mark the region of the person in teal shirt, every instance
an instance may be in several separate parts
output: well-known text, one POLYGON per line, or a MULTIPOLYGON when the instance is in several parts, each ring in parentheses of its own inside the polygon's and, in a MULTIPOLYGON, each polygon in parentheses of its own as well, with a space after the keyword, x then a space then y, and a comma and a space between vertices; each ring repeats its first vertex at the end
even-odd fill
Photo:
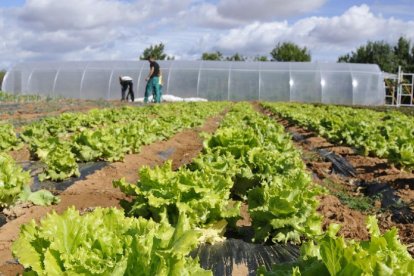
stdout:
POLYGON ((147 83, 144 98, 144 102, 147 103, 149 95, 154 94, 155 96, 155 101, 156 103, 160 103, 161 97, 160 86, 159 82, 160 72, 160 68, 159 63, 155 62, 154 57, 150 56, 148 60, 150 64, 150 71, 146 79, 147 83))

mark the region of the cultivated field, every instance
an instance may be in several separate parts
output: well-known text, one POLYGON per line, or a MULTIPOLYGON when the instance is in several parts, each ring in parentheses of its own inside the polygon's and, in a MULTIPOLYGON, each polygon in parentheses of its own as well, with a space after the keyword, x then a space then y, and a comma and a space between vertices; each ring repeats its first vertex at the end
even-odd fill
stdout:
POLYGON ((336 106, 257 102, 252 103, 242 102, 176 103, 146 106, 109 101, 22 99, 4 97, 0 102, 0 248, 0 272, 6 275, 16 275, 25 269, 41 275, 215 275, 324 275, 412 275, 414 270, 414 173, 414 122, 411 115, 392 110, 374 110, 336 106))

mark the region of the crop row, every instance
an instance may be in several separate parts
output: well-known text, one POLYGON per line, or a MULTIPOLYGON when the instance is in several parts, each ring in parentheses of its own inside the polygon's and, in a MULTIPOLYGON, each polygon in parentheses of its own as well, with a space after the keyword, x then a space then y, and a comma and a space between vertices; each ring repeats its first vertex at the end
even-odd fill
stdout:
POLYGON ((0 91, 0 102, 16 102, 20 103, 25 102, 36 102, 42 100, 42 97, 38 95, 18 95, 7 93, 0 91))
POLYGON ((98 271, 90 266, 93 259, 101 274, 104 271, 108 273, 123 272, 119 275, 132 275, 132 271, 141 275, 197 275, 202 271, 193 267, 195 261, 186 256, 199 242, 213 242, 221 239, 227 223, 232 226, 239 216, 239 206, 240 200, 247 200, 257 234, 256 241, 263 241, 268 239, 298 241, 300 236, 311 236, 320 233, 320 218, 316 213, 316 201, 310 187, 310 181, 298 152, 294 150, 288 135, 284 134, 283 129, 269 119, 254 112, 249 104, 238 104, 227 114, 216 133, 205 137, 203 152, 188 165, 173 172, 170 161, 160 167, 141 169, 139 183, 129 184, 122 179, 113 183, 134 199, 126 209, 127 214, 139 217, 132 219, 124 218, 121 213, 117 213, 119 220, 112 219, 112 211, 99 209, 83 217, 73 210, 67 211, 63 216, 51 215, 38 226, 33 223, 24 227, 19 239, 15 244, 13 251, 21 263, 41 274, 53 271, 80 273, 84 271, 98 271), (102 237, 108 237, 108 241, 117 244, 118 254, 100 245, 102 237), (155 225, 146 231, 130 237, 131 233, 137 232, 134 227, 138 223, 155 225), (70 220, 82 226, 65 233, 77 233, 64 235, 70 220), (153 252, 147 256, 147 262, 144 266, 140 252, 153 252), (232 195, 239 195, 239 200, 231 200, 232 195), (180 266, 170 260, 181 260, 180 266), (109 220, 113 220, 112 226, 105 225, 109 220), (170 232, 181 233, 185 238, 170 232), (29 247, 33 255, 26 253, 29 247), (57 268, 48 264, 60 264, 57 268), (41 260, 35 264, 32 260, 41 260), (165 240, 161 246, 160 239, 165 240))
POLYGON ((130 209, 130 214, 152 218, 157 221, 166 216, 173 225, 182 212, 189 217, 192 226, 202 228, 219 223, 222 218, 234 222, 239 215, 240 201, 229 200, 235 196, 241 199, 247 200, 253 225, 256 231, 255 241, 264 241, 271 239, 275 241, 292 241, 299 242, 302 235, 311 236, 320 233, 320 218, 316 213, 317 202, 314 196, 320 192, 317 188, 310 189, 311 181, 298 152, 293 146, 289 136, 285 134, 283 128, 270 119, 255 112, 248 103, 236 105, 223 120, 219 128, 214 134, 206 136, 203 151, 191 164, 176 171, 172 170, 170 162, 161 167, 143 168, 140 172, 140 180, 135 184, 128 184, 123 180, 115 182, 115 186, 120 187, 122 191, 135 198, 130 209))
POLYGON ((412 270, 414 262, 400 243, 395 230, 380 235, 375 219, 370 220, 371 241, 358 243, 346 241, 336 236, 339 226, 332 225, 327 233, 322 233, 320 216, 316 213, 317 201, 315 196, 323 192, 313 185, 298 152, 293 146, 289 135, 284 133, 284 128, 269 118, 258 114, 249 104, 241 103, 232 107, 214 134, 205 135, 203 150, 191 163, 173 172, 170 162, 155 168, 144 167, 140 171, 140 180, 134 184, 128 183, 123 179, 114 181, 114 186, 118 187, 129 196, 130 202, 124 206, 127 218, 121 210, 99 208, 82 216, 73 209, 67 210, 63 215, 51 214, 38 225, 34 222, 23 226, 19 237, 13 246, 13 253, 26 268, 30 268, 39 275, 63 274, 104 275, 210 275, 209 271, 201 270, 197 260, 188 256, 189 252, 202 242, 214 243, 222 239, 226 227, 233 227, 239 216, 239 206, 241 202, 247 202, 255 234, 255 242, 300 242, 304 236, 309 241, 302 246, 302 258, 296 263, 275 266, 273 273, 262 270, 258 273, 271 275, 292 274, 319 275, 357 273, 373 274, 377 272, 406 275, 412 270))
POLYGON ((208 104, 204 105, 196 104, 184 105, 176 104, 167 106, 156 106, 140 108, 125 107, 120 109, 113 109, 93 110, 85 114, 77 113, 66 113, 56 117, 47 118, 41 121, 24 127, 19 137, 28 144, 32 155, 45 163, 47 167, 43 173, 38 176, 41 181, 48 179, 59 181, 74 175, 78 177, 79 173, 77 162, 84 162, 101 160, 110 161, 121 161, 126 153, 138 153, 142 145, 167 138, 185 128, 200 125, 206 118, 223 110, 225 104, 208 104))
POLYGON ((314 131, 326 138, 335 143, 344 144, 354 147, 364 155, 372 155, 387 159, 392 163, 410 170, 414 170, 414 122, 412 118, 395 111, 384 112, 380 112, 364 109, 355 109, 347 107, 324 105, 317 106, 308 104, 284 103, 263 103, 263 106, 282 117, 290 120, 306 128, 314 131))
POLYGON ((45 171, 38 176, 40 180, 48 179, 57 180, 62 180, 74 175, 79 176, 78 162, 102 160, 113 161, 122 159, 125 153, 134 153, 139 152, 141 146, 167 138, 184 128, 197 126, 203 123, 205 119, 223 110, 227 104, 191 104, 187 105, 176 104, 167 106, 153 106, 141 108, 130 108, 94 110, 87 113, 65 113, 59 116, 46 118, 38 122, 24 126, 18 138, 11 124, 0 124, 0 151, 3 151, 2 156, 1 168, 4 172, 2 176, 4 184, 0 186, 0 205, 7 206, 18 200, 23 194, 28 194, 30 180, 6 153, 6 151, 20 148, 26 141, 33 157, 39 159, 46 165, 45 171))
POLYGON ((325 275, 399 275, 414 275, 414 260, 408 252, 406 246, 402 245, 398 238, 398 232, 395 227, 381 234, 376 217, 369 216, 367 220, 367 228, 370 234, 370 240, 362 241, 347 240, 342 237, 336 236, 341 227, 336 224, 331 224, 323 235, 317 236, 301 245, 301 254, 298 261, 290 263, 275 264, 271 271, 266 271, 263 266, 258 272, 258 275, 263 276, 290 275, 304 275, 302 276, 325 275))

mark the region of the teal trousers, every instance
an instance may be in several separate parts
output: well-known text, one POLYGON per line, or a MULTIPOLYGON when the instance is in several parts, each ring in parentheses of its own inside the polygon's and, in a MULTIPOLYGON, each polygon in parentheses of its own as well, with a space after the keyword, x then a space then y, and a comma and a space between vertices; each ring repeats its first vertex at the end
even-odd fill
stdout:
POLYGON ((146 87, 144 98, 144 102, 146 103, 148 102, 148 98, 151 94, 155 95, 155 102, 160 104, 161 94, 159 82, 159 78, 157 77, 152 77, 152 78, 148 80, 146 87))

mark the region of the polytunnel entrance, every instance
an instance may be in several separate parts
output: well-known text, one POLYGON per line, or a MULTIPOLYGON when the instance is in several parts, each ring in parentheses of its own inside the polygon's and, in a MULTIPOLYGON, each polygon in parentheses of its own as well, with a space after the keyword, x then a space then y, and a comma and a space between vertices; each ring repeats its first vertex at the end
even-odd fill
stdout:
POLYGON ((407 73, 402 71, 400 66, 397 74, 383 73, 386 94, 385 98, 387 105, 396 106, 414 106, 414 73, 407 73))

